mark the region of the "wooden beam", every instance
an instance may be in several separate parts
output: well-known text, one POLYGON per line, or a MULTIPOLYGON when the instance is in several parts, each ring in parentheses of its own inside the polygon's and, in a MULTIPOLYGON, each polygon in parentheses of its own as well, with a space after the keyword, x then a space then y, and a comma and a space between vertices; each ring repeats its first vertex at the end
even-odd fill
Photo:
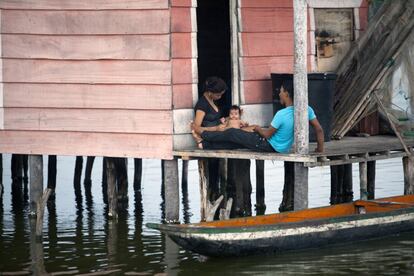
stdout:
POLYGON ((359 165, 360 184, 360 199, 363 200, 367 200, 368 193, 367 190, 367 162, 360 162, 359 165))
POLYGON ((265 180, 264 176, 265 164, 264 160, 256 160, 256 213, 259 214, 263 215, 265 211, 266 207, 265 202, 265 180))
POLYGON ((402 137, 395 124, 392 120, 390 115, 381 101, 378 96, 377 92, 376 91, 372 91, 374 92, 372 93, 378 105, 384 114, 385 114, 388 121, 391 127, 398 138, 400 140, 401 144, 406 152, 407 154, 412 155, 412 151, 409 149, 408 148, 402 137))
POLYGON ((239 91, 240 80, 239 71, 240 73, 239 56, 239 48, 240 46, 238 42, 238 35, 239 33, 238 18, 242 15, 238 13, 239 10, 237 5, 238 0, 230 0, 230 28, 231 38, 230 42, 231 46, 231 57, 232 65, 231 63, 232 79, 232 103, 238 105, 241 103, 240 98, 240 89, 239 91))
POLYGON ((368 162, 367 163, 367 190, 368 194, 367 198, 370 200, 376 199, 375 198, 375 187, 376 169, 376 161, 370 161, 368 162))
POLYGON ((19 0, 2 0, 0 3, 0 8, 5 9, 30 9, 53 10, 108 10, 123 9, 128 10, 151 9, 168 9, 169 5, 169 1, 167 0, 123 1, 103 0, 90 0, 86 1, 82 0, 73 0, 69 1, 65 0, 27 0, 23 1, 19 0))
POLYGON ((37 204, 41 198, 42 197, 43 187, 43 159, 42 155, 30 155, 29 159, 30 167, 30 196, 29 194, 30 202, 30 215, 35 216, 36 216, 37 204))
POLYGON ((43 224, 44 210, 49 197, 53 191, 49 188, 46 188, 42 196, 37 203, 37 209, 36 214, 37 212, 36 225, 36 237, 42 237, 43 228, 43 224))
POLYGON ((208 170, 208 163, 206 159, 202 159, 198 160, 198 167, 200 183, 199 182, 200 190, 200 218, 201 222, 206 220, 208 205, 208 181, 206 173, 208 170))
POLYGON ((410 194, 414 194, 414 165, 413 158, 410 156, 405 156, 407 157, 403 157, 402 162, 403 160, 404 181, 404 193, 405 195, 410 194))
POLYGON ((178 167, 178 162, 177 158, 172 160, 164 160, 164 178, 165 200, 165 218, 166 222, 170 223, 174 223, 179 221, 179 190, 178 167))
MULTIPOLYGON (((294 91, 295 95, 294 104, 294 123, 295 153, 300 154, 309 154, 309 134, 308 111, 308 91, 307 68, 307 5, 306 0, 293 0, 294 12, 294 91)), ((308 168, 304 166, 304 163, 295 163, 294 203, 294 210, 306 209, 308 206, 308 168)))
POLYGON ((294 207, 293 205, 294 210, 298 210, 307 209, 308 207, 308 168, 304 166, 304 163, 294 163, 294 207))
POLYGON ((106 161, 106 173, 107 187, 108 209, 108 217, 111 219, 117 219, 118 215, 117 204, 117 196, 116 175, 116 171, 115 158, 107 158, 106 161))

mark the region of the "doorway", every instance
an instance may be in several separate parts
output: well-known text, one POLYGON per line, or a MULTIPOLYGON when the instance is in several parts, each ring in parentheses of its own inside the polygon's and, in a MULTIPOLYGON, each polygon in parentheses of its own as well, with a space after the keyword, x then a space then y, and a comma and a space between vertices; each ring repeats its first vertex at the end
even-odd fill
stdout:
POLYGON ((229 0, 197 0, 197 21, 198 69, 198 77, 199 77, 198 92, 199 98, 203 92, 203 86, 205 79, 209 76, 217 76, 221 78, 225 81, 229 88, 218 103, 223 112, 226 117, 232 102, 231 79, 232 81, 231 68, 230 20, 229 0))

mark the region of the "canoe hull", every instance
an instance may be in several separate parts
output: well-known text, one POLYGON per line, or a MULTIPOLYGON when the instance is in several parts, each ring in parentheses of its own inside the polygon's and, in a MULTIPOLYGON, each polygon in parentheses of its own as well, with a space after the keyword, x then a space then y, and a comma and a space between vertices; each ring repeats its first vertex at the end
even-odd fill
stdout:
POLYGON ((188 250, 207 256, 236 256, 258 254, 278 253, 290 250, 320 247, 332 244, 349 242, 382 237, 409 231, 414 231, 414 208, 405 208, 407 209, 393 211, 386 214, 355 215, 346 217, 296 223, 291 223, 287 225, 272 225, 238 228, 207 228, 199 227, 182 229, 178 226, 166 225, 159 225, 158 229, 166 234, 179 245, 188 250))

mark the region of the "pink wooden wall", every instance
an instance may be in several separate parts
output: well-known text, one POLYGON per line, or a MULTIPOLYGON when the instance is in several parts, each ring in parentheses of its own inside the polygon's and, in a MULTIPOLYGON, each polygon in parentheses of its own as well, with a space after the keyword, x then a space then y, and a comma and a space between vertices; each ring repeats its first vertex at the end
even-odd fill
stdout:
POLYGON ((171 47, 172 59, 173 105, 174 109, 188 109, 193 107, 193 89, 196 89, 196 84, 198 83, 198 79, 196 71, 197 65, 196 30, 197 32, 195 13, 193 5, 195 1, 187 0, 171 0, 171 47))
MULTIPOLYGON (((181 26, 174 21, 177 12, 181 14, 181 10, 171 9, 169 0, 138 0, 134 1, 86 0, 2 0, 0 4, 1 22, 0 28, 2 48, 2 90, 3 102, 0 108, 4 113, 0 133, 0 153, 117 156, 152 158, 171 158, 173 137, 172 90, 187 91, 181 86, 191 82, 185 74, 178 74, 170 68, 186 63, 186 52, 179 47, 171 53, 171 31, 181 31, 181 26)), ((185 41, 187 37, 173 34, 173 41, 185 41)), ((172 1, 176 3, 187 1, 172 1)))
MULTIPOLYGON (((270 103, 272 99, 270 73, 293 73, 293 0, 241 0, 241 17, 239 29, 240 33, 241 51, 240 50, 241 82, 242 92, 244 95, 245 104, 270 103)), ((366 28, 367 16, 367 2, 364 0, 360 10, 361 32, 366 28)), ((311 41, 308 39, 308 70, 311 71, 311 60, 314 58, 311 50, 311 41)), ((309 38, 314 34, 309 30, 309 38)), ((309 21, 308 17, 308 26, 310 26, 309 21)))

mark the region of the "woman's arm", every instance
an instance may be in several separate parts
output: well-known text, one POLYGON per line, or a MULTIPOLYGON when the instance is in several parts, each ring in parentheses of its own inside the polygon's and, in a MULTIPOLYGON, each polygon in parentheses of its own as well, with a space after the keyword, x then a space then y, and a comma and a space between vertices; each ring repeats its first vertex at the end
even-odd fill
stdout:
POLYGON ((196 110, 196 112, 195 117, 193 122, 197 133, 201 134, 201 132, 206 131, 216 131, 218 130, 218 126, 206 127, 201 127, 203 120, 205 116, 205 112, 201 110, 196 110))

